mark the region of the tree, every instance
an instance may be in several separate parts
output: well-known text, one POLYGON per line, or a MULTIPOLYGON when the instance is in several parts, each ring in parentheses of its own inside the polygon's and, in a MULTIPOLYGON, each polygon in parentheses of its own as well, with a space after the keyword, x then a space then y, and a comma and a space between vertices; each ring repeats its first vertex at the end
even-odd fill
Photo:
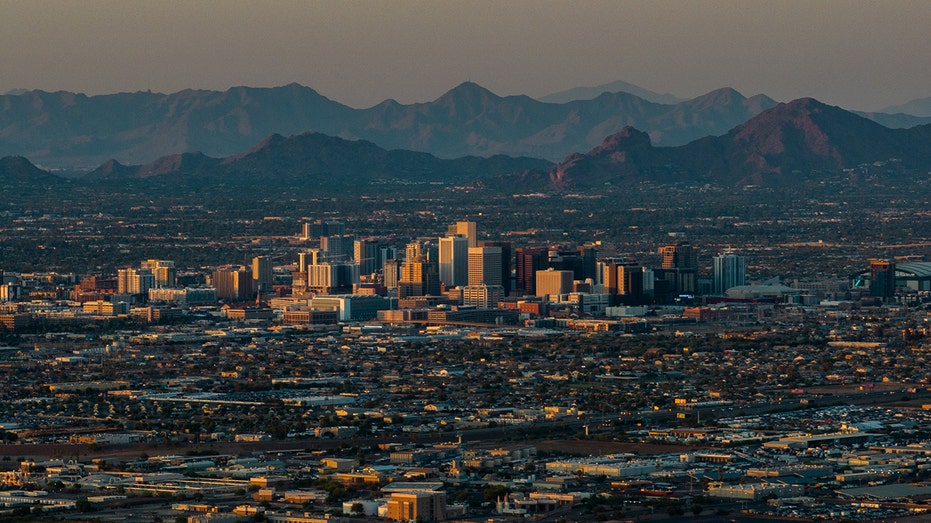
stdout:
POLYGON ((80 512, 92 512, 94 509, 92 505, 88 500, 87 497, 82 497, 76 500, 75 508, 80 512))

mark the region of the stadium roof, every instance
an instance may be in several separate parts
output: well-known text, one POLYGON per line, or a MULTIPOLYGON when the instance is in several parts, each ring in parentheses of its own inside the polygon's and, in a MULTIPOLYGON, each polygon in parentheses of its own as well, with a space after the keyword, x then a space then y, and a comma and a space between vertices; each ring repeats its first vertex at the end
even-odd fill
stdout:
POLYGON ((931 262, 905 262, 907 263, 896 264, 896 271, 911 273, 918 277, 931 277, 931 262))
MULTIPOLYGON (((908 277, 909 275, 918 278, 931 278, 931 262, 905 262, 903 263, 896 263, 896 272, 897 277, 908 277)), ((869 267, 855 274, 854 276, 864 276, 868 278, 870 274, 869 267)))

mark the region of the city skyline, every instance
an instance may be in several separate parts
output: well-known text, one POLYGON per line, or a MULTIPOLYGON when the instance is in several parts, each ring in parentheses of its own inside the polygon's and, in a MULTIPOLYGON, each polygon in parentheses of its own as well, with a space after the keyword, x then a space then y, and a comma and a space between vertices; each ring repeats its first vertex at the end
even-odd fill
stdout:
POLYGON ((873 110, 927 96, 931 70, 926 52, 931 40, 922 22, 931 16, 931 6, 916 1, 890 4, 836 2, 763 4, 722 1, 695 3, 588 2, 583 4, 512 2, 506 4, 474 3, 276 2, 272 7, 244 2, 164 2, 160 3, 92 1, 79 3, 5 2, 0 29, 0 62, 5 64, 0 93, 16 89, 66 90, 94 94, 147 90, 173 92, 189 88, 223 90, 237 85, 270 86, 299 82, 335 100, 363 108, 391 98, 404 103, 431 101, 457 84, 471 80, 499 94, 540 96, 579 86, 593 86, 620 80, 687 99, 728 85, 749 96, 762 92, 782 102, 806 96, 854 109, 873 110))

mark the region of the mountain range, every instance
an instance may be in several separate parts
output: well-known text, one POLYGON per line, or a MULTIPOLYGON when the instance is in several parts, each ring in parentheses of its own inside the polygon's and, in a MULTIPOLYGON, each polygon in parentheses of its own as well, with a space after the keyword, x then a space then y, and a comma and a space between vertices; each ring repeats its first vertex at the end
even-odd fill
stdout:
POLYGON ((571 155, 551 169, 548 180, 557 187, 582 187, 633 181, 705 181, 722 185, 778 185, 793 184, 812 171, 837 172, 867 164, 884 164, 891 161, 897 168, 925 176, 931 166, 931 124, 906 129, 890 129, 859 115, 809 98, 805 98, 775 106, 731 130, 723 136, 707 137, 676 147, 654 147, 646 133, 630 127, 608 137, 598 146, 583 154, 571 155))
POLYGON ((591 100, 578 100, 560 104, 544 103, 526 96, 500 97, 476 84, 465 82, 431 102, 405 105, 389 100, 367 109, 355 109, 326 98, 310 88, 294 84, 273 88, 236 87, 225 91, 186 90, 167 95, 147 92, 92 96, 67 92, 30 91, 17 95, 0 96, 0 155, 22 155, 50 169, 88 170, 111 158, 123 163, 141 164, 162 156, 199 151, 208 156, 222 157, 243 151, 270 134, 292 135, 312 131, 349 139, 365 139, 385 148, 428 152, 442 158, 497 155, 530 156, 557 161, 574 152, 587 150, 629 125, 647 131, 655 145, 680 145, 707 135, 719 135, 777 103, 761 94, 748 99, 733 89, 721 89, 675 105, 658 104, 625 92, 603 93, 591 100))
POLYGON ((540 101, 548 103, 566 103, 577 100, 591 100, 604 93, 626 92, 651 102, 662 104, 673 105, 687 100, 668 93, 658 93, 624 81, 617 81, 590 87, 586 86, 572 88, 536 98, 540 101))
MULTIPOLYGON (((861 115, 807 97, 768 108, 719 136, 707 136, 679 146, 657 146, 649 133, 629 125, 613 133, 585 153, 572 153, 556 164, 543 159, 498 155, 487 157, 469 156, 446 160, 427 153, 399 149, 389 150, 366 140, 350 140, 310 131, 287 136, 272 133, 243 152, 216 158, 199 152, 167 155, 151 162, 129 165, 110 158, 75 183, 109 186, 131 183, 156 183, 168 190, 175 188, 236 187, 244 189, 295 187, 326 191, 352 190, 364 187, 420 184, 467 185, 476 183, 510 190, 539 189, 571 190, 598 187, 608 184, 689 182, 711 183, 723 186, 795 184, 813 172, 844 176, 843 171, 866 165, 882 166, 888 176, 909 175, 914 181, 924 180, 931 169, 931 123, 906 129, 891 129, 861 115)), ((20 155, 0 159, 0 185, 7 189, 68 182, 36 167, 20 155)), ((469 112, 484 103, 478 99, 492 95, 474 85, 466 85, 472 97, 459 93, 446 99, 447 111, 471 120, 477 116, 469 112)), ((702 99, 708 107, 717 108, 727 103, 716 98, 737 99, 747 108, 749 100, 734 91, 720 90, 702 99)))
POLYGON ((167 156, 143 165, 125 165, 111 159, 83 177, 83 183, 114 186, 129 182, 162 184, 175 188, 235 187, 244 189, 269 188, 301 188, 325 193, 352 190, 375 185, 399 185, 432 183, 471 183, 484 177, 531 170, 548 169, 552 164, 544 160, 529 158, 515 158, 502 156, 441 159, 427 153, 402 150, 386 150, 370 142, 348 140, 312 132, 285 137, 277 134, 270 135, 246 152, 221 158, 210 157, 200 153, 186 153, 167 156))

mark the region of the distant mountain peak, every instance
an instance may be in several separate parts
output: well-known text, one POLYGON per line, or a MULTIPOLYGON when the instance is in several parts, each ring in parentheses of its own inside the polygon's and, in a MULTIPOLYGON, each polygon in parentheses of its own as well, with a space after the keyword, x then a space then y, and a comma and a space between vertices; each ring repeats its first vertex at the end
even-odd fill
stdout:
POLYGON ((26 158, 22 156, 8 156, 0 158, 0 183, 34 184, 41 183, 57 183, 63 181, 63 179, 37 167, 26 158))
POLYGON ((263 139, 250 149, 242 154, 247 154, 279 144, 287 139, 280 134, 276 133, 272 133, 263 139))
POLYGON ((880 110, 881 113, 900 114, 905 114, 920 117, 931 117, 931 97, 926 97, 912 100, 903 104, 890 106, 884 108, 880 110))
POLYGON ((667 93, 658 93, 624 81, 616 81, 609 83, 593 86, 576 87, 537 98, 540 102, 561 104, 579 100, 592 100, 606 93, 614 93, 623 92, 633 95, 650 102, 667 105, 673 105, 686 100, 667 93))
POLYGON ((471 81, 465 81, 449 90, 436 100, 438 101, 453 98, 485 98, 496 99, 501 98, 490 90, 478 84, 471 81))

